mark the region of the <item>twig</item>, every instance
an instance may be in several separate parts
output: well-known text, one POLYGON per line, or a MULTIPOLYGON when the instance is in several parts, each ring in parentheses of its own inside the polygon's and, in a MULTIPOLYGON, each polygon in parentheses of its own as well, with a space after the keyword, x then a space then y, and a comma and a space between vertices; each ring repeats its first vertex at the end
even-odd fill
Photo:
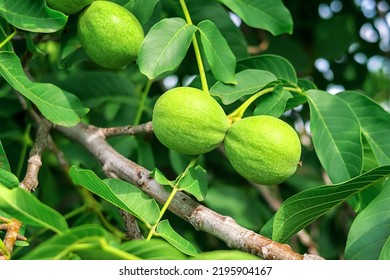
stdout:
POLYGON ((19 221, 15 219, 11 219, 7 224, 7 228, 5 236, 3 241, 5 252, 3 252, 0 256, 0 260, 4 259, 2 260, 9 259, 13 250, 16 240, 20 240, 21 236, 19 233, 22 223, 19 221))
POLYGON ((28 191, 34 191, 38 184, 38 176, 39 170, 42 164, 41 157, 43 152, 46 148, 48 143, 48 137, 51 127, 52 129, 52 124, 48 121, 46 119, 42 119, 40 124, 38 128, 37 135, 33 146, 30 152, 30 157, 29 157, 27 169, 25 177, 20 184, 20 186, 28 191))
MULTIPOLYGON (((202 230, 215 236, 226 242, 228 246, 252 253, 265 259, 301 260, 314 258, 309 255, 302 255, 294 251, 287 245, 278 243, 243 227, 239 225, 230 217, 223 216, 200 204, 184 193, 181 192, 176 194, 169 207, 171 212, 189 222, 198 230, 202 230)), ((113 149, 106 141, 104 136, 99 128, 80 123, 76 126, 67 128, 65 127, 57 127, 58 130, 68 137, 80 143, 99 161, 101 165, 117 175, 117 177, 135 185, 162 204, 167 200, 169 193, 150 176, 150 171, 126 158, 113 149)))
POLYGON ((149 122, 144 124, 133 126, 129 125, 129 126, 114 127, 106 128, 99 128, 103 135, 104 134, 106 138, 107 137, 123 135, 135 135, 141 133, 152 133, 153 131, 152 124, 153 123, 149 122))

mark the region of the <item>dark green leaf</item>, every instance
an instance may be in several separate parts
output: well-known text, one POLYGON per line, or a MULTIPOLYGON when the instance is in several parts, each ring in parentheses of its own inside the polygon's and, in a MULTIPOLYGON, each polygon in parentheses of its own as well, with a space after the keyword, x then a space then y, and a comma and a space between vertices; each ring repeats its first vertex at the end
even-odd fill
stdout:
POLYGON ((33 32, 50 33, 55 32, 63 28, 67 21, 67 16, 57 11, 47 8, 44 0, 2 0, 0 3, 0 12, 6 20, 19 29, 33 32))
POLYGON ((376 198, 372 200, 370 204, 355 218, 349 231, 347 242, 345 249, 345 258, 354 260, 358 259, 367 260, 371 259, 373 260, 378 259, 381 253, 382 249, 390 235, 390 180, 388 180, 386 186, 376 198))
POLYGON ((183 60, 192 41, 192 37, 197 27, 187 24, 182 18, 168 18, 162 20, 153 26, 145 37, 139 53, 138 62, 141 72, 146 75, 150 79, 154 79, 162 74, 175 69, 183 60))
POLYGON ((4 78, 12 87, 34 103, 45 117, 56 124, 64 126, 71 126, 75 125, 80 121, 80 117, 84 116, 88 111, 88 109, 83 107, 77 97, 69 93, 65 92, 53 84, 33 82, 29 80, 24 72, 19 58, 12 52, 0 52, 0 73, 4 78))
POLYGON ((194 256, 198 254, 198 250, 192 244, 177 233, 171 226, 168 220, 164 220, 160 222, 159 221, 156 232, 163 238, 176 248, 185 254, 192 256, 194 256))
POLYGON ((4 149, 2 143, 0 139, 0 169, 3 169, 10 172, 11 171, 9 163, 4 149))
POLYGON ((223 103, 226 105, 230 104, 238 100, 242 97, 248 95, 253 94, 257 92, 271 82, 278 80, 272 73, 267 71, 254 69, 247 69, 249 70, 244 70, 236 74, 237 85, 228 85, 221 82, 216 83, 211 87, 210 92, 212 95, 220 97, 223 103))
POLYGON ((198 24, 198 29, 200 33, 201 42, 208 62, 211 68, 211 70, 216 79, 220 81, 225 83, 236 84, 235 71, 236 63, 236 59, 227 42, 216 26, 213 22, 209 20, 205 20, 198 24))
POLYGON ((63 232, 69 228, 64 217, 59 213, 45 204, 41 202, 32 194, 21 188, 17 188, 9 189, 1 185, 0 186, 0 208, 12 216, 26 224, 32 225, 49 229, 57 233, 63 232))
POLYGON ((310 90, 306 92, 310 108, 310 112, 311 120, 310 125, 314 147, 323 167, 324 167, 330 178, 335 183, 342 182, 358 175, 362 172, 363 164, 363 149, 359 122, 347 103, 337 96, 318 90, 310 90))
POLYGON ((88 189, 88 190, 106 200, 112 204, 132 214, 145 223, 151 225, 155 224, 157 222, 159 215, 159 208, 157 203, 136 187, 126 182, 114 179, 101 180, 93 171, 82 169, 72 166, 69 171, 69 174, 75 184, 78 184, 88 189))
POLYGON ((390 176, 390 164, 376 168, 346 182, 333 185, 326 185, 306 190, 290 197, 283 203, 275 215, 273 227, 273 232, 272 239, 279 242, 285 242, 296 233, 327 212, 341 204, 354 195, 359 192, 390 176))
POLYGON ((382 249, 381 253, 379 257, 380 260, 390 260, 390 236, 389 236, 386 241, 382 249))
POLYGON ((268 71, 274 74, 277 79, 285 81, 292 84, 297 84, 297 77, 296 72, 292 64, 286 59, 280 56, 276 55, 271 55, 267 54, 263 55, 255 56, 244 59, 237 62, 237 70, 239 71, 247 69, 256 69, 268 71))
POLYGON ((250 26, 257 28, 264 29, 270 32, 274 35, 278 35, 284 33, 292 33, 293 24, 291 15, 289 11, 283 4, 281 0, 217 0, 224 4, 229 8, 235 13, 242 18, 242 20, 250 26))

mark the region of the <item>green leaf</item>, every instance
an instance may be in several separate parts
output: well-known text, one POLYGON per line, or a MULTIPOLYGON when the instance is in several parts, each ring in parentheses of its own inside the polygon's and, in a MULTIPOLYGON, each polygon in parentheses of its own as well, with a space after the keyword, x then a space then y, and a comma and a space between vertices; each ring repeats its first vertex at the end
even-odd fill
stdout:
POLYGON ((285 81, 291 84, 298 84, 297 75, 294 66, 286 59, 280 56, 276 55, 271 55, 267 54, 263 55, 255 56, 240 60, 237 63, 237 70, 240 71, 247 69, 256 69, 268 71, 274 74, 276 78, 280 80, 285 81))
POLYGON ((0 3, 0 12, 6 20, 19 29, 39 33, 53 33, 63 28, 67 21, 68 17, 57 11, 47 8, 44 0, 2 0, 0 3))
POLYGON ((185 175, 181 178, 178 184, 178 189, 186 191, 186 192, 192 194, 199 201, 203 201, 205 198, 207 193, 208 181, 207 171, 204 169, 199 165, 198 166, 192 167, 187 171, 185 175))
POLYGON ((311 120, 310 124, 313 142, 317 154, 322 165, 328 174, 332 182, 336 183, 344 181, 361 174, 363 166, 363 147, 359 122, 347 103, 337 96, 318 90, 310 90, 306 92, 310 108, 310 116, 311 120))
POLYGON ((247 69, 249 70, 244 70, 236 74, 237 85, 231 85, 225 84, 221 82, 217 82, 211 87, 210 92, 212 95, 220 97, 224 105, 228 105, 238 100, 242 97, 246 95, 254 94, 261 89, 271 82, 278 80, 273 73, 263 70, 251 69, 247 69))
POLYGON ((283 4, 281 0, 217 0, 224 4, 240 17, 245 23, 252 27, 257 28, 264 29, 270 32, 274 35, 278 35, 284 33, 292 33, 293 23, 291 15, 288 9, 283 4))
POLYGON ((62 258, 67 256, 70 252, 69 248, 81 240, 92 239, 96 237, 106 237, 107 233, 102 227, 98 225, 89 224, 72 228, 66 231, 59 235, 56 235, 38 245, 38 246, 28 253, 22 257, 22 259, 31 260, 42 260, 46 259, 49 260, 62 258))
POLYGON ((287 101, 293 97, 291 93, 283 90, 283 85, 280 84, 276 86, 275 90, 272 93, 261 96, 258 100, 258 104, 255 109, 253 115, 268 115, 273 116, 279 118, 285 112, 287 101))
POLYGON ((220 32, 218 28, 212 21, 208 20, 204 20, 198 24, 198 29, 200 33, 201 42, 208 62, 211 68, 211 70, 216 79, 222 82, 232 84, 236 84, 237 82, 235 77, 236 59, 227 42, 223 36, 220 32))
POLYGON ((0 169, 3 169, 10 172, 11 171, 9 163, 4 149, 2 143, 0 139, 0 169))
POLYGON ((115 179, 110 179, 102 180, 92 171, 79 168, 73 165, 69 170, 69 174, 75 184, 80 185, 114 205, 132 214, 145 223, 151 225, 155 224, 158 220, 160 211, 157 203, 136 187, 123 181, 115 179))
POLYGON ((382 249, 381 253, 379 257, 380 260, 390 260, 390 236, 389 236, 386 241, 382 249))
POLYGON ((338 206, 357 193, 371 186, 390 175, 390 164, 376 168, 350 180, 345 182, 333 185, 326 185, 306 190, 290 197, 283 203, 275 215, 273 227, 273 232, 272 239, 279 242, 286 242, 289 238, 312 222, 332 209, 338 206))
POLYGON ((349 231, 345 251, 345 258, 355 260, 359 259, 366 260, 372 259, 373 260, 378 259, 381 253, 382 249, 390 235, 390 180, 388 180, 386 186, 375 199, 373 199, 369 205, 361 212, 357 216, 353 222, 349 231))
POLYGON ((120 247, 120 249, 132 254, 142 259, 149 260, 179 260, 186 259, 186 256, 166 241, 161 239, 152 239, 150 240, 133 240, 123 243, 120 247))
POLYGON ((163 220, 158 224, 156 232, 164 239, 167 241, 176 248, 185 254, 192 256, 198 255, 198 251, 193 244, 192 244, 177 233, 171 226, 168 220, 163 220))
POLYGON ((190 258, 192 260, 244 260, 259 260, 260 258, 256 256, 249 253, 244 252, 236 250, 218 250, 216 251, 204 252, 190 258))
POLYGON ((197 27, 187 24, 182 18, 168 18, 160 21, 153 26, 145 37, 140 49, 138 60, 140 71, 150 79, 154 79, 162 74, 175 69, 181 63, 184 58, 191 43, 192 37, 197 27))
POLYGON ((60 235, 54 236, 41 244, 28 254, 22 257, 22 259, 43 260, 67 260, 75 258, 89 260, 137 260, 139 258, 122 250, 115 246, 116 243, 109 233, 104 230, 101 226, 95 225, 84 225, 72 228, 60 235))
POLYGON ((24 72, 19 58, 12 52, 0 52, 0 73, 4 78, 12 87, 34 103, 46 118, 56 124, 64 126, 71 126, 75 125, 79 122, 81 117, 85 115, 88 111, 88 109, 83 107, 77 97, 69 93, 63 91, 55 85, 46 83, 38 83, 30 81, 24 72))
POLYGON ((155 180, 157 183, 161 185, 172 186, 172 182, 165 177, 165 176, 158 168, 154 168, 154 169, 151 175, 155 180))
POLYGON ((155 7, 159 0, 129 0, 129 2, 125 5, 123 6, 126 8, 134 14, 143 26, 146 22, 147 22, 152 15, 155 7))
POLYGON ((19 187, 19 181, 17 177, 15 175, 8 171, 4 169, 0 168, 0 184, 1 184, 8 188, 14 188, 19 187))
POLYGON ((59 233, 68 229, 67 223, 64 217, 59 213, 53 209, 39 201, 34 195, 21 188, 8 189, 0 184, 0 209, 26 224, 46 228, 58 233, 59 233))
POLYGON ((387 112, 378 104, 364 95, 354 91, 347 91, 338 94, 338 96, 348 104, 358 120, 360 125, 361 131, 371 148, 378 163, 382 165, 390 163, 390 114, 387 112))

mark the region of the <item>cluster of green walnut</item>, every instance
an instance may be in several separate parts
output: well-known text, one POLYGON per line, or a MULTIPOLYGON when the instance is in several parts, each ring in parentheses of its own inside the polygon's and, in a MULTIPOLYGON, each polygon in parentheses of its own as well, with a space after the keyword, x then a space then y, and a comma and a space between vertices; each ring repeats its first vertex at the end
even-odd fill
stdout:
POLYGON ((255 183, 268 185, 282 183, 295 173, 301 156, 301 146, 299 138, 294 129, 287 123, 275 117, 263 115, 246 117, 233 122, 225 113, 223 109, 217 101, 207 93, 199 89, 188 87, 178 87, 169 90, 160 96, 154 107, 152 121, 154 132, 159 141, 167 147, 180 153, 191 155, 200 155, 211 151, 223 143, 227 157, 234 169, 243 177, 255 183))
MULTIPOLYGON (((288 124, 277 118, 269 116, 254 116, 240 119, 234 122, 226 114, 218 102, 207 93, 198 89, 187 87, 179 87, 167 91, 158 99, 154 107, 152 121, 154 132, 159 141, 167 147, 180 153, 191 155, 200 155, 211 151, 223 143, 227 157, 234 169, 245 178, 255 183, 264 184, 278 184, 285 181, 296 171, 301 156, 301 147, 298 135, 288 124)), ((46 0, 49 7, 69 15, 79 13, 77 34, 82 47, 90 60, 103 67, 111 69, 121 69, 136 59, 144 37, 143 28, 135 16, 128 10, 113 2, 96 0, 46 0)))
POLYGON ((105 68, 112 69, 119 69, 124 67, 134 61, 137 57, 142 42, 144 38, 144 32, 142 26, 136 17, 130 11, 115 3, 107 1, 89 0, 46 0, 48 6, 67 15, 79 13, 77 34, 83 49, 91 61, 105 68))

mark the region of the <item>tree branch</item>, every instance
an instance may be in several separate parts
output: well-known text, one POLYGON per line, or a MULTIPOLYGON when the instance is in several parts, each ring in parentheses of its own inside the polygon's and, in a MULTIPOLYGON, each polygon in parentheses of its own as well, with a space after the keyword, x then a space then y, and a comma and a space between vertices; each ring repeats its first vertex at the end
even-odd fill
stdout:
POLYGON ((22 225, 23 224, 19 221, 15 219, 9 219, 5 225, 3 224, 0 230, 6 230, 6 232, 3 243, 5 252, 4 252, 0 250, 0 260, 5 260, 10 259, 11 254, 13 250, 15 243, 18 240, 26 240, 26 238, 20 235, 19 232, 22 225))
POLYGON ((37 131, 37 135, 33 146, 30 152, 30 156, 28 162, 27 171, 25 176, 23 180, 20 184, 20 186, 28 191, 34 191, 38 184, 38 176, 39 170, 42 164, 41 157, 43 152, 46 148, 48 144, 48 139, 49 133, 53 125, 46 119, 42 119, 39 126, 37 131))
POLYGON ((104 128, 100 128, 101 132, 107 137, 123 135, 133 135, 141 133, 152 133, 153 131, 152 124, 153 123, 149 122, 144 124, 133 126, 130 125, 126 126, 116 127, 104 128))
MULTIPOLYGON (((191 223, 198 230, 202 230, 215 236, 226 242, 229 247, 234 248, 257 255, 265 259, 297 260, 319 258, 315 256, 302 255, 292 250, 290 246, 278 243, 243 227, 237 224, 232 218, 221 215, 202 205, 184 193, 181 192, 176 194, 168 209, 176 215, 191 223)), ((99 161, 105 171, 109 171, 116 174, 118 178, 129 182, 135 185, 162 204, 165 202, 170 194, 150 176, 150 171, 126 158, 113 149, 106 141, 105 136, 101 129, 96 127, 80 123, 76 126, 68 128, 62 127, 57 127, 58 130, 68 137, 80 143, 99 161)))

